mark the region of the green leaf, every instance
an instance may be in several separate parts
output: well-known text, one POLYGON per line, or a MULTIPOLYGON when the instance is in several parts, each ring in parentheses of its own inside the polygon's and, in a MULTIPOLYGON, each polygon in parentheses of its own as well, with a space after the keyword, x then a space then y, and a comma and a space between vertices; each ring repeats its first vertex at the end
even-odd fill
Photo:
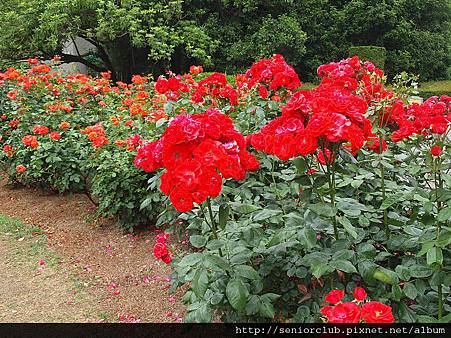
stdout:
POLYGON ((303 230, 303 234, 305 237, 305 239, 309 247, 312 248, 316 245, 317 242, 316 233, 311 226, 308 225, 307 224, 303 230))
POLYGON ((433 248, 435 243, 432 241, 427 242, 423 243, 422 249, 417 253, 417 256, 420 257, 427 253, 431 248, 433 248))
POLYGON ((338 270, 340 270, 347 273, 356 273, 357 271, 353 264, 349 261, 345 260, 337 260, 331 262, 332 267, 333 267, 338 270))
POLYGON ((294 164, 297 169, 298 173, 302 174, 305 173, 308 167, 307 163, 304 157, 299 157, 293 160, 294 164))
MULTIPOLYGON (((159 119, 156 123, 156 127, 158 128, 165 124, 167 121, 167 119, 163 118, 161 119, 159 119)), ((169 108, 169 112, 172 108, 172 106, 169 106, 169 101, 168 103, 168 107, 166 107, 166 104, 165 107, 165 111, 166 109, 167 108, 169 108)))
POLYGON ((193 266, 198 264, 203 258, 202 254, 198 253, 193 253, 195 254, 190 254, 186 256, 183 257, 179 264, 179 265, 184 266, 193 266))
POLYGON ((203 269, 198 269, 196 272, 192 281, 192 289, 198 298, 203 298, 204 295, 207 289, 209 280, 208 279, 207 271, 203 269))
POLYGON ((333 207, 329 204, 323 203, 316 203, 318 204, 313 204, 309 205, 309 209, 311 210, 318 215, 324 216, 327 217, 332 217, 336 215, 337 211, 337 209, 333 207))
POLYGON ((367 210, 366 206, 352 199, 348 198, 342 198, 337 201, 337 208, 342 211, 347 215, 351 217, 356 217, 360 215, 362 211, 366 211, 367 210))
POLYGON ((190 237, 190 243, 196 248, 200 248, 206 245, 207 240, 204 236, 200 235, 193 235, 191 236, 190 237))
POLYGON ((235 203, 231 203, 234 208, 235 211, 240 214, 248 214, 262 209, 258 206, 257 206, 250 204, 245 204, 234 202, 235 203))
POLYGON ((406 296, 407 297, 413 300, 417 297, 418 293, 418 292, 414 284, 410 283, 406 283, 405 285, 404 283, 403 291, 406 296))
POLYGON ((228 300, 230 304, 234 309, 238 311, 242 311, 245 307, 247 302, 248 292, 246 287, 243 282, 239 279, 233 279, 228 282, 226 289, 226 295, 228 300))
POLYGON ((402 292, 400 286, 397 284, 392 284, 392 293, 394 300, 399 301, 400 301, 402 296, 402 292))
POLYGON ((258 273, 253 267, 246 265, 239 265, 234 267, 235 272, 240 276, 248 279, 253 280, 260 278, 259 274, 258 273))
POLYGON ((411 278, 410 271, 411 270, 407 267, 402 265, 398 265, 395 269, 396 272, 401 280, 407 281, 408 280, 411 278))
POLYGON ((433 265, 431 264, 437 263, 438 265, 442 265, 443 263, 443 256, 442 249, 434 247, 429 249, 426 255, 426 263, 429 265, 433 265))
POLYGON ((223 258, 217 255, 209 254, 205 256, 206 260, 206 265, 208 262, 209 267, 214 268, 216 268, 222 270, 227 270, 227 271, 231 270, 231 268, 228 262, 223 258))
POLYGON ((417 318, 419 323, 436 323, 437 321, 437 319, 436 318, 425 315, 418 315, 417 318))
POLYGON ((226 224, 229 216, 229 213, 230 209, 228 204, 224 204, 226 205, 221 205, 219 209, 219 226, 221 229, 225 229, 226 224))
POLYGON ((451 220, 451 207, 448 207, 441 210, 440 211, 437 217, 437 221, 439 222, 443 222, 451 220))
POLYGON ((343 216, 344 217, 337 217, 337 219, 341 225, 343 225, 344 230, 354 238, 357 238, 358 235, 357 234, 356 228, 350 223, 349 219, 343 216))
POLYGON ((373 278, 378 280, 384 283, 389 284, 393 284, 393 280, 391 276, 380 268, 379 268, 374 272, 373 277, 373 278))
POLYGON ((429 277, 433 272, 431 268, 427 266, 419 265, 414 265, 410 267, 410 272, 412 277, 417 278, 422 278, 429 277))
POLYGON ((399 304, 399 312, 400 322, 410 323, 414 323, 416 321, 416 317, 415 314, 405 303, 401 302, 399 304))
POLYGON ((282 212, 281 210, 277 210, 265 209, 257 213, 253 216, 254 221, 258 222, 259 221, 265 220, 277 215, 281 214, 282 212))
POLYGON ((380 207, 381 210, 384 210, 390 207, 396 203, 403 201, 405 197, 405 193, 397 193, 395 194, 390 196, 385 199, 382 203, 380 207))
POLYGON ((448 231, 442 230, 439 237, 437 240, 436 245, 439 247, 445 248, 451 244, 451 231, 448 231))
POLYGON ((259 309, 259 314, 263 317, 272 319, 273 317, 274 319, 275 312, 273 304, 271 302, 262 299, 259 309))
POLYGON ((322 276, 327 274, 333 271, 332 267, 328 265, 324 264, 321 263, 321 264, 314 265, 311 271, 312 275, 316 278, 318 279, 322 276))

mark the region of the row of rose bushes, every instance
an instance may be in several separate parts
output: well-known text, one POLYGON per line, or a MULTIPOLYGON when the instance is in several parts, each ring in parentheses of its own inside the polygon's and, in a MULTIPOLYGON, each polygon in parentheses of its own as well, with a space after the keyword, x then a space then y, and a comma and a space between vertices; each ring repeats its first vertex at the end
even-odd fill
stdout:
POLYGON ((11 182, 44 187, 57 191, 85 192, 97 205, 99 215, 116 217, 123 225, 156 224, 166 229, 157 238, 153 255, 174 267, 173 288, 190 283, 190 288, 182 300, 188 304, 186 321, 209 322, 217 315, 224 321, 379 322, 450 321, 449 256, 451 207, 449 140, 451 97, 433 97, 421 104, 408 104, 405 88, 387 89, 382 71, 356 57, 321 66, 317 74, 323 79, 317 88, 305 91, 296 73, 280 55, 256 62, 245 74, 237 74, 231 82, 224 74, 202 75, 202 67, 191 67, 190 73, 182 76, 170 73, 155 80, 136 75, 131 84, 111 83, 108 72, 96 79, 82 75, 64 76, 31 58, 27 70, 9 69, 0 75, 0 142, 3 149, 0 160, 11 182), (190 253, 176 251, 170 244, 188 232, 191 247, 190 253), (354 298, 345 296, 345 291, 354 292, 354 298))

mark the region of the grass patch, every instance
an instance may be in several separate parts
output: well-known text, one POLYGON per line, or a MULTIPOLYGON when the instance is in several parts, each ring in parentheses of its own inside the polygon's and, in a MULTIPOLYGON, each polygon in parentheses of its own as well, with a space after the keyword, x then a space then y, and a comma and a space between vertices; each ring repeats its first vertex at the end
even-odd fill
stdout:
POLYGON ((47 246, 47 239, 45 234, 42 229, 34 225, 28 225, 24 224, 19 220, 0 215, 0 233, 11 238, 12 246, 16 250, 16 255, 27 257, 28 261, 32 260, 35 261, 40 259, 44 259, 47 265, 51 267, 57 266, 61 259, 57 254, 49 250, 47 246))
POLYGON ((451 80, 445 80, 441 81, 434 81, 422 83, 420 83, 418 91, 420 96, 425 99, 430 98, 428 97, 434 96, 451 95, 451 80))

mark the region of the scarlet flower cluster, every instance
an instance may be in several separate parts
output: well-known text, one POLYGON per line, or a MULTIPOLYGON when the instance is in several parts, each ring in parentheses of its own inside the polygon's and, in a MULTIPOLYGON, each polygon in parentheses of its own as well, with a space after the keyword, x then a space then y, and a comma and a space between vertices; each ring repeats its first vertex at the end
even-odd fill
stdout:
POLYGON ((16 166, 16 170, 18 173, 22 173, 26 171, 28 169, 24 166, 22 165, 18 165, 16 166))
POLYGON ((269 85, 269 89, 275 91, 281 88, 285 88, 291 90, 293 90, 300 87, 301 83, 295 70, 285 62, 282 55, 277 54, 270 58, 257 61, 251 67, 245 74, 247 78, 249 88, 252 88, 256 83, 269 85))
POLYGON ((155 89, 158 93, 163 94, 169 99, 176 100, 180 97, 180 93, 185 93, 190 91, 189 84, 182 82, 182 76, 172 76, 168 79, 163 77, 159 77, 155 84, 155 89))
POLYGON ((196 66, 192 65, 191 67, 190 65, 190 74, 195 75, 199 74, 203 72, 203 67, 201 66, 196 66))
POLYGON ((48 134, 49 130, 48 127, 40 125, 36 125, 33 129, 33 133, 37 135, 44 135, 48 134))
POLYGON ((235 129, 231 118, 211 108, 204 113, 195 115, 179 115, 173 119, 159 140, 147 143, 139 148, 135 161, 136 166, 148 172, 164 167, 166 171, 161 177, 161 191, 167 195, 176 209, 182 212, 190 211, 193 207, 193 203, 202 204, 209 196, 217 197, 222 189, 222 178, 233 178, 237 180, 244 180, 247 171, 254 171, 258 169, 259 163, 255 157, 246 150, 246 144, 243 135, 235 129))
POLYGON ((61 136, 59 132, 51 132, 49 135, 50 139, 55 140, 53 141, 57 141, 60 140, 61 136))
POLYGON ((5 152, 8 157, 12 157, 14 153, 13 148, 11 145, 5 145, 3 148, 3 152, 5 152))
POLYGON ((385 88, 383 85, 384 74, 382 70, 374 66, 374 64, 368 61, 363 62, 356 56, 339 61, 319 66, 317 73, 321 78, 332 78, 336 81, 342 82, 343 86, 350 88, 359 86, 359 95, 369 103, 392 95, 393 93, 385 88))
POLYGON ((421 135, 438 134, 445 134, 451 124, 451 97, 447 96, 442 96, 440 99, 435 96, 430 98, 421 104, 404 105, 400 104, 396 105, 393 109, 391 118, 396 123, 399 128, 392 135, 392 139, 395 143, 415 134, 421 135))
POLYGON ((229 84, 225 75, 220 73, 216 72, 207 77, 199 82, 195 90, 191 96, 192 101, 196 103, 200 103, 204 102, 205 97, 209 96, 213 99, 228 99, 231 105, 236 105, 238 102, 238 91, 229 84))
POLYGON ((162 233, 156 236, 156 244, 154 245, 153 252, 154 256, 156 259, 160 259, 167 264, 170 264, 172 261, 172 256, 170 252, 167 247, 167 243, 166 243, 170 235, 166 233, 162 233))
POLYGON ((34 149, 38 147, 39 145, 39 143, 36 136, 28 135, 27 135, 22 138, 22 143, 26 146, 28 146, 34 149))
POLYGON ((351 77, 346 81, 341 77, 325 77, 317 88, 310 91, 301 90, 295 93, 282 109, 282 115, 272 121, 258 132, 250 136, 250 142, 256 149, 276 156, 283 160, 302 155, 313 154, 318 149, 329 148, 331 143, 348 143, 350 149, 354 152, 363 147, 368 139, 375 136, 372 132, 372 124, 364 115, 368 108, 366 100, 355 93, 357 86, 357 81, 351 77))
POLYGON ((389 306, 379 302, 373 301, 364 302, 367 296, 366 292, 363 288, 359 287, 353 291, 354 301, 350 302, 342 302, 345 293, 341 290, 333 290, 328 293, 325 298, 325 301, 331 305, 323 307, 320 311, 323 315, 328 323, 358 323, 362 321, 366 323, 393 323, 395 320, 392 313, 392 308, 389 306))
POLYGON ((102 125, 100 123, 93 126, 90 126, 81 131, 83 134, 87 134, 90 141, 93 143, 94 147, 99 148, 107 144, 108 144, 108 140, 105 135, 105 131, 102 125))

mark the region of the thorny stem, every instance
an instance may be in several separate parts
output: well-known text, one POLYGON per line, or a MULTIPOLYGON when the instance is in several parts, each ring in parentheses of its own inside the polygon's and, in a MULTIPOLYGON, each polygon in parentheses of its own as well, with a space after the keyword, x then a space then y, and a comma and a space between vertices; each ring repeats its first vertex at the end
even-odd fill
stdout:
MULTIPOLYGON (((385 176, 385 169, 383 164, 382 161, 383 155, 382 157, 383 147, 382 143, 383 139, 382 135, 379 135, 379 148, 381 156, 380 157, 380 169, 381 181, 382 199, 382 203, 383 203, 386 197, 385 176)), ((390 231, 388 225, 388 216, 387 209, 383 209, 383 224, 385 231, 385 233, 388 240, 390 237, 390 231)))
MULTIPOLYGON (((333 209, 335 210, 336 205, 335 198, 336 193, 335 184, 335 172, 333 164, 328 157, 325 151, 324 146, 323 148, 323 152, 326 163, 327 169, 327 175, 329 188, 329 192, 333 209)), ((333 223, 334 234, 335 240, 339 240, 339 234, 338 232, 336 215, 335 213, 332 219, 333 223)), ((335 151, 334 153, 333 151, 331 156, 335 157, 335 151)))
MULTIPOLYGON (((439 157, 433 161, 434 180, 435 186, 435 195, 437 211, 437 215, 440 212, 443 206, 439 199, 439 190, 443 189, 443 182, 441 174, 441 161, 439 157)), ((442 285, 440 282, 437 289, 438 299, 438 319, 441 320, 443 313, 443 294, 442 285)), ((438 240, 441 230, 441 225, 439 221, 437 221, 436 226, 436 239, 438 240)), ((441 270, 441 265, 438 269, 441 270)))
MULTIPOLYGON (((211 225, 210 223, 210 228, 212 231, 214 239, 218 240, 219 238, 217 232, 217 226, 214 217, 211 205, 211 199, 209 196, 207 199, 207 206, 209 214, 211 225)), ((223 253, 221 248, 219 248, 219 253, 221 257, 223 257, 223 253)))

